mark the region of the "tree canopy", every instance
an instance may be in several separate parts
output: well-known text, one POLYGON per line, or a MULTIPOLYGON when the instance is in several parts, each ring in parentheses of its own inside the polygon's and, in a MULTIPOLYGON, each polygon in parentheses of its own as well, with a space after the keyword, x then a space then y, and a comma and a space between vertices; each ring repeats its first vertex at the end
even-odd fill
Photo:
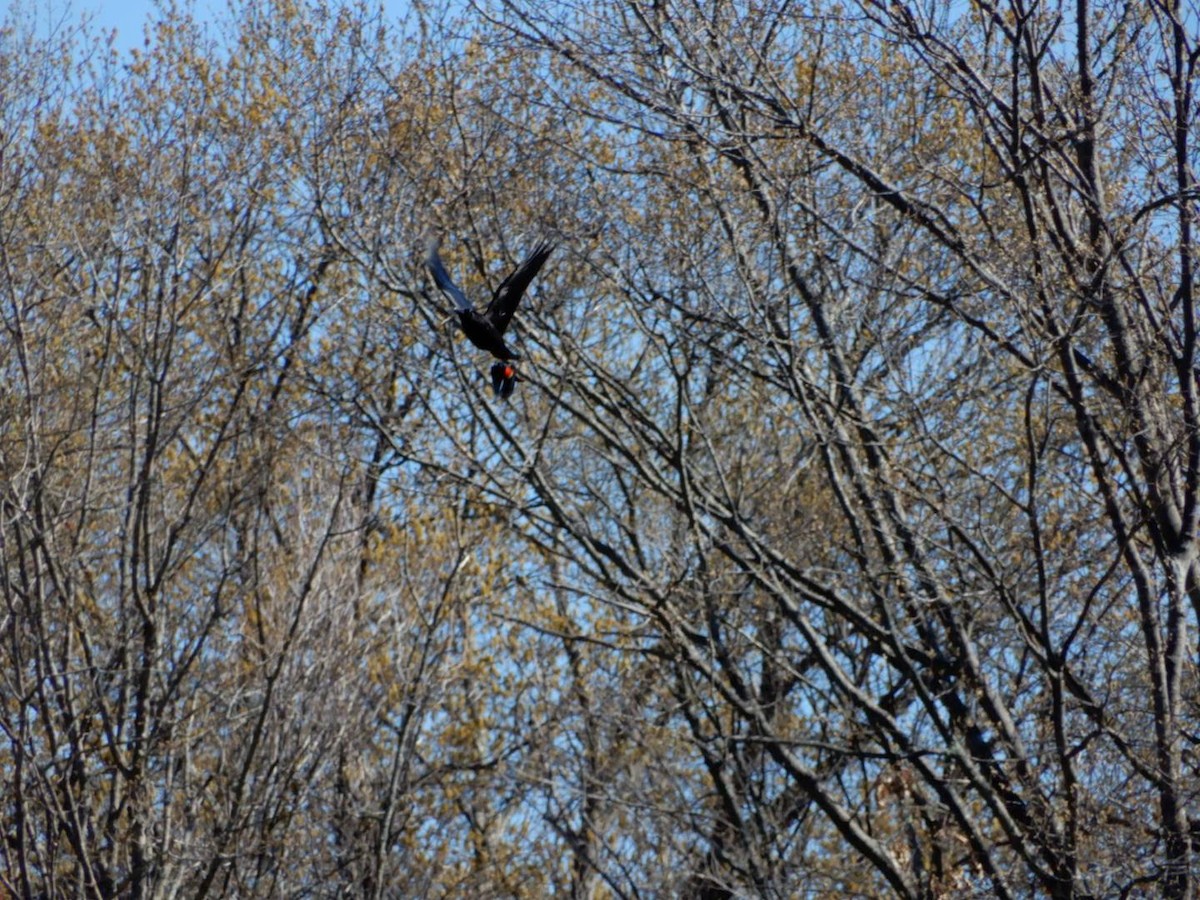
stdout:
POLYGON ((184 4, 162 3, 140 48, 126 52, 69 13, 46 22, 10 5, 0 42, 0 886, 14 896, 824 897, 1192 897, 1200 887, 1200 620, 1200 361, 1197 357, 1197 75, 1200 11, 1193 1, 1043 0, 481 0, 444 9, 418 2, 397 20, 367 2, 237 0, 210 22, 184 4), (492 397, 485 358, 466 341, 423 263, 434 236, 467 297, 486 299, 541 238, 558 242, 505 334, 523 357, 513 398, 492 397))

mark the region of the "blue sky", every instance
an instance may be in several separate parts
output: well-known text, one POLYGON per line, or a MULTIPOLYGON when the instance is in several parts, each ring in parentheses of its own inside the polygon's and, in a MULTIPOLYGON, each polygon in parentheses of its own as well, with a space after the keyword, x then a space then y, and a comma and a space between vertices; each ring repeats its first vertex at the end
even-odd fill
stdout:
MULTIPOLYGON (((119 47, 132 47, 141 43, 143 31, 142 27, 148 16, 155 12, 155 4, 150 0, 112 0, 101 2, 83 0, 72 5, 81 13, 87 12, 95 15, 95 24, 99 31, 116 28, 118 32, 117 43, 119 47)), ((197 3, 198 14, 208 6, 219 11, 225 4, 197 3)))
MULTIPOLYGON (((90 17, 95 31, 102 33, 113 29, 117 31, 116 45, 121 51, 140 46, 143 38, 143 26, 150 17, 157 15, 157 4, 152 0, 0 0, 0 19, 6 18, 11 8, 19 8, 36 19, 41 34, 53 23, 64 23, 77 23, 85 14, 90 17)), ((226 0, 193 0, 192 7, 196 20, 202 22, 221 16, 228 9, 226 0)), ((376 0, 376 5, 382 6, 389 18, 395 19, 409 7, 409 0, 376 0)), ((180 0, 180 6, 187 6, 187 0, 180 0)))
MULTIPOLYGON (((0 0, 0 18, 6 19, 13 8, 20 9, 23 16, 30 16, 36 21, 38 34, 46 34, 54 25, 78 23, 86 14, 97 32, 106 32, 114 29, 118 32, 116 43, 119 48, 128 49, 140 45, 143 37, 143 24, 157 12, 154 0, 0 0)), ((226 9, 225 0, 196 0, 194 7, 197 19, 203 20, 211 14, 215 16, 226 9)))

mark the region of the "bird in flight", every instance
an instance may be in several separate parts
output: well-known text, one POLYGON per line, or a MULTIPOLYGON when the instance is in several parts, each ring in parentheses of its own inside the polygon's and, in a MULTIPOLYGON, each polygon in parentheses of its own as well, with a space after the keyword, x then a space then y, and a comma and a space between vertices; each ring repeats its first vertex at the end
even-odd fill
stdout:
POLYGON ((512 394, 516 381, 520 380, 512 361, 520 358, 505 342, 503 336, 524 293, 555 247, 551 242, 541 241, 518 266, 498 287, 486 309, 481 313, 475 310, 462 291, 451 280, 438 253, 440 239, 430 241, 427 264, 436 286, 454 301, 462 332, 477 347, 490 353, 501 362, 492 365, 491 377, 494 390, 498 397, 506 398, 512 394))

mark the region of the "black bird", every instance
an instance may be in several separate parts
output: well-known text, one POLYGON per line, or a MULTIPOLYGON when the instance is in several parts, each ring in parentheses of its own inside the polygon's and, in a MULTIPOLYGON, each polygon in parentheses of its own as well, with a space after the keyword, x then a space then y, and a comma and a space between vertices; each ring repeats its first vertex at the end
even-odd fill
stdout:
MULTIPOLYGON (((454 301, 463 333, 477 347, 490 353, 503 363, 520 358, 504 341, 503 336, 521 299, 529 285, 555 247, 554 243, 542 241, 499 286, 483 313, 477 312, 460 289, 451 280, 438 254, 439 240, 430 242, 427 264, 436 285, 454 301)), ((497 394, 505 397, 512 393, 512 382, 518 380, 513 366, 492 366, 493 385, 497 394)))

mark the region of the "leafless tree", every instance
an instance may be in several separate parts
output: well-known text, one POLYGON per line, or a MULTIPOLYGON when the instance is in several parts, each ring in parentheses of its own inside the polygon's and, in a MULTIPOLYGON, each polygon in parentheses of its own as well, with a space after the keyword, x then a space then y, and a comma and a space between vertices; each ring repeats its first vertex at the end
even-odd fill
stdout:
POLYGON ((26 90, 0 92, 0 779, 0 885, 19 896, 762 896, 1190 896, 1196 889, 1196 467, 1194 80, 1197 10, 1180 3, 854 3, 499 0, 387 22, 366 6, 314 3, 235 6, 215 29, 168 16, 136 55, 121 56, 83 32, 3 32, 0 73, 26 90), (434 232, 465 291, 483 298, 539 236, 560 240, 511 328, 524 378, 511 401, 497 401, 420 262, 434 232))
POLYGON ((637 195, 637 214, 612 218, 608 244, 591 252, 606 293, 581 329, 574 320, 546 334, 545 425, 508 434, 537 500, 527 529, 575 561, 573 587, 637 619, 677 674, 678 725, 690 729, 713 817, 693 835, 710 890, 774 893, 853 886, 917 897, 974 890, 998 894, 1109 895, 1156 887, 1165 896, 1190 896, 1194 883, 1194 656, 1197 435, 1193 245, 1194 8, 1111 4, 863 4, 847 9, 805 4, 543 4, 511 0, 490 13, 518 44, 547 54, 533 97, 560 97, 597 129, 570 148, 589 161, 600 203, 637 195), (857 873, 829 861, 844 853, 866 863, 857 873), (573 457, 549 436, 574 432, 573 457))

